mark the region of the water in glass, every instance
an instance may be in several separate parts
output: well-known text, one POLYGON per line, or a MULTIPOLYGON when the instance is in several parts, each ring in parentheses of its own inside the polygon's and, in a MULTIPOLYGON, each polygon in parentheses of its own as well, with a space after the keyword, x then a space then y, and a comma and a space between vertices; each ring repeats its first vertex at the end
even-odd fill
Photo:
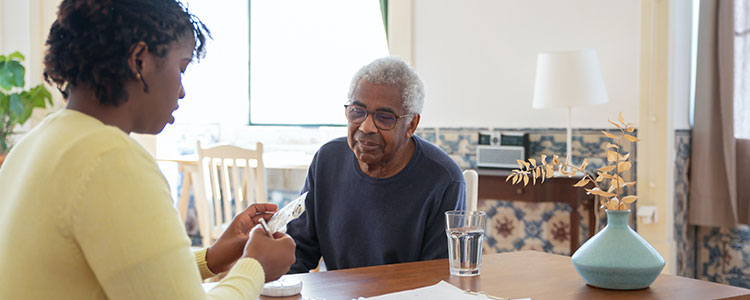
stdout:
POLYGON ((475 211, 455 210, 445 212, 446 220, 446 233, 448 240, 448 244, 450 268, 450 274, 460 276, 470 276, 479 275, 481 267, 481 259, 483 238, 486 228, 486 213, 481 211, 475 211))
POLYGON ((484 230, 475 228, 454 228, 446 230, 448 236, 449 244, 450 273, 453 275, 464 276, 471 276, 479 274, 481 265, 481 256, 484 230))

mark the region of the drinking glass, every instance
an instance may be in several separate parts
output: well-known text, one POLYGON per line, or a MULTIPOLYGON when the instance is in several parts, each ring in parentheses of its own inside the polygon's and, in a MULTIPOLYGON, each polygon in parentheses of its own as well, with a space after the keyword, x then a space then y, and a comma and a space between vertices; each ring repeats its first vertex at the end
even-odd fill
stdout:
POLYGON ((455 210, 445 212, 446 220, 446 232, 448 243, 450 274, 457 276, 472 276, 480 274, 483 237, 486 229, 486 213, 482 211, 473 211, 455 210))

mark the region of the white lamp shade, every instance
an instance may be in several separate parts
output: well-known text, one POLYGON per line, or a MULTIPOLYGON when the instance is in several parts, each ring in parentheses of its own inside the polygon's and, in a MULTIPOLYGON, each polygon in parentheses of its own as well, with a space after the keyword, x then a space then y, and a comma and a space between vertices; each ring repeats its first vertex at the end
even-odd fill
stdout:
POLYGON ((608 99, 597 56, 596 51, 592 49, 571 51, 542 53, 538 54, 534 89, 533 108, 571 107, 593 104, 607 103, 608 99))

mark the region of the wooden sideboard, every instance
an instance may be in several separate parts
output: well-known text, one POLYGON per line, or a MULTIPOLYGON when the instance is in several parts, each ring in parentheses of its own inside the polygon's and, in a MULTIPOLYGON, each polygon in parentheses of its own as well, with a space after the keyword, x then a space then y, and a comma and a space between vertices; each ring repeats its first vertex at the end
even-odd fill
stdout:
POLYGON ((535 186, 530 182, 525 188, 522 183, 514 185, 505 179, 511 174, 510 170, 498 169, 485 169, 481 168, 477 170, 479 175, 478 202, 501 200, 532 202, 557 202, 566 203, 571 206, 570 217, 570 254, 572 255, 579 246, 579 214, 578 207, 582 202, 589 206, 589 237, 593 236, 595 229, 595 211, 593 207, 593 196, 586 195, 583 189, 572 186, 582 178, 570 177, 555 177, 548 179, 541 185, 538 180, 535 186))

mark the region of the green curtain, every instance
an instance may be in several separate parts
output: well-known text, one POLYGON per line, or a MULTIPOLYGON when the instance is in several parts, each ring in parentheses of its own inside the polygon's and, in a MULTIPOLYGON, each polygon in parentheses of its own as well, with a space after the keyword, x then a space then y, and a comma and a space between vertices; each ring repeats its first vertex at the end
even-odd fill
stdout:
POLYGON ((381 13, 383 21, 386 37, 388 43, 389 43, 388 38, 389 33, 388 28, 388 0, 379 0, 380 2, 381 13))

